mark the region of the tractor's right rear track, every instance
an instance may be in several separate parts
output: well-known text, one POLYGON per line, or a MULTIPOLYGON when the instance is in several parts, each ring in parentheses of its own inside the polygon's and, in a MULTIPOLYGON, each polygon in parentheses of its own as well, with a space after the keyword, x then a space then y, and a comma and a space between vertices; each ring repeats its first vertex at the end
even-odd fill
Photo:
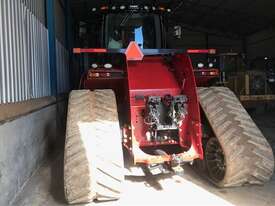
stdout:
POLYGON ((263 135, 232 91, 224 87, 211 87, 207 88, 198 88, 198 94, 200 101, 200 105, 213 132, 213 137, 209 138, 207 142, 204 146, 205 154, 205 168, 209 176, 213 183, 220 187, 228 187, 239 186, 247 184, 262 184, 270 179, 273 173, 274 167, 274 159, 272 150, 269 144, 263 135))

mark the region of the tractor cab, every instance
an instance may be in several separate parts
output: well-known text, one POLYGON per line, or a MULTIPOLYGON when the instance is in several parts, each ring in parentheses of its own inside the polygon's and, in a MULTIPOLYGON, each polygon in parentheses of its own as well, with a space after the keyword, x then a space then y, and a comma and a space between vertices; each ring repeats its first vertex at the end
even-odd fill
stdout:
POLYGON ((104 31, 105 36, 104 41, 105 39, 105 47, 109 49, 123 49, 127 48, 130 42, 134 41, 138 44, 141 49, 153 49, 162 47, 162 35, 155 35, 161 33, 161 23, 160 16, 156 14, 142 13, 111 13, 106 15, 105 20, 105 33, 104 31))
MULTIPOLYGON (((98 8, 92 8, 92 13, 89 15, 93 15, 97 25, 100 29, 99 34, 100 38, 101 39, 97 38, 100 43, 100 47, 110 49, 126 49, 130 42, 134 41, 138 44, 141 49, 160 49, 166 47, 165 39, 164 24, 166 17, 171 13, 171 9, 162 6, 152 5, 135 5, 131 4, 129 5, 116 5, 102 6, 98 8)), ((90 34, 95 32, 91 29, 90 34)))
MULTIPOLYGON (((103 6, 91 9, 91 15, 95 22, 94 24, 84 23, 80 28, 80 33, 83 38, 79 44, 83 48, 92 47, 101 49, 82 49, 78 48, 74 49, 74 53, 82 54, 83 60, 82 64, 84 69, 83 76, 99 79, 101 77, 105 80, 113 79, 114 76, 116 81, 118 79, 123 79, 127 61, 127 54, 125 59, 126 50, 133 41, 139 48, 143 55, 158 55, 170 53, 172 51, 165 50, 166 44, 164 26, 164 20, 167 14, 171 13, 171 9, 159 6, 125 5, 111 5, 109 6, 103 6), (93 30, 97 28, 97 32, 93 30)), ((84 87, 87 86, 84 78, 81 79, 80 87, 84 87)), ((116 84, 112 83, 112 87, 116 84)))

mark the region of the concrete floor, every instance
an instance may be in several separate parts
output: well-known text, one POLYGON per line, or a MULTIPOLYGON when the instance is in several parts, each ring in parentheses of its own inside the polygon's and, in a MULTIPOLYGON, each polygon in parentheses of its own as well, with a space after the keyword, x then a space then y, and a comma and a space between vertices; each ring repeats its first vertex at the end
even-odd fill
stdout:
MULTIPOLYGON (((240 188, 221 189, 217 188, 196 173, 189 166, 185 166, 185 175, 179 176, 170 174, 147 177, 142 175, 137 168, 131 168, 135 171, 126 176, 126 180, 124 186, 124 192, 120 200, 115 202, 95 203, 87 204, 90 205, 102 206, 125 205, 194 205, 213 206, 217 205, 264 206, 271 206, 275 205, 275 174, 271 181, 264 186, 248 186, 240 188)), ((63 170, 62 155, 58 154, 44 164, 30 180, 14 202, 14 206, 57 206, 66 205, 64 198, 62 170, 63 170)), ((258 112, 253 114, 254 119, 270 142, 275 152, 275 111, 273 109, 265 112, 258 112)))

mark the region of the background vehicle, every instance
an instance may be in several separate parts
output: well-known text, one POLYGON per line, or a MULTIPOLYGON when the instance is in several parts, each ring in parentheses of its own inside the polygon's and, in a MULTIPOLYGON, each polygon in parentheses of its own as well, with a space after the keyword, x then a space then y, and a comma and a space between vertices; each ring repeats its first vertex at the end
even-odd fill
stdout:
POLYGON ((275 91, 275 59, 271 57, 257 57, 251 61, 250 66, 252 70, 261 71, 265 73, 266 75, 266 80, 269 88, 274 95, 275 91))
POLYGON ((274 68, 271 60, 257 59, 253 60, 249 63, 250 62, 245 62, 245 58, 242 55, 234 53, 220 54, 220 65, 221 71, 225 73, 226 78, 224 80, 224 84, 230 88, 239 98, 245 107, 252 107, 258 104, 266 103, 270 103, 274 102, 275 98, 273 87, 274 83, 272 83, 274 79, 274 68))
POLYGON ((259 104, 268 103, 273 103, 275 99, 274 92, 275 79, 274 66, 274 61, 270 58, 267 57, 257 58, 249 62, 248 63, 243 55, 236 53, 230 53, 216 54, 215 49, 192 49, 187 51, 191 56, 193 64, 195 76, 196 77, 198 86, 225 86, 231 89, 235 93, 246 108, 254 107, 259 104))

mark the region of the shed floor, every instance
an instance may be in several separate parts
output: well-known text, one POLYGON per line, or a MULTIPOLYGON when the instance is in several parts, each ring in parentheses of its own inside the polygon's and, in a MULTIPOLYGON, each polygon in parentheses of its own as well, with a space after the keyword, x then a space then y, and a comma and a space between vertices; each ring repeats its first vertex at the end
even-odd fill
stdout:
MULTIPOLYGON (((143 176, 138 169, 130 175, 127 175, 124 187, 124 192, 122 198, 116 202, 92 203, 87 205, 105 206, 122 205, 195 205, 212 206, 219 205, 262 206, 270 206, 275 205, 275 174, 271 181, 264 186, 248 186, 239 188, 219 189, 197 174, 189 166, 185 166, 185 175, 179 176, 175 175, 143 176)), ((26 185, 22 192, 18 196, 14 202, 14 206, 57 206, 66 205, 64 198, 63 187, 63 158, 61 154, 55 156, 44 164, 35 174, 26 185)), ((268 111, 253 113, 254 119, 261 129, 272 145, 274 152, 275 150, 275 111, 272 109, 268 111)))

